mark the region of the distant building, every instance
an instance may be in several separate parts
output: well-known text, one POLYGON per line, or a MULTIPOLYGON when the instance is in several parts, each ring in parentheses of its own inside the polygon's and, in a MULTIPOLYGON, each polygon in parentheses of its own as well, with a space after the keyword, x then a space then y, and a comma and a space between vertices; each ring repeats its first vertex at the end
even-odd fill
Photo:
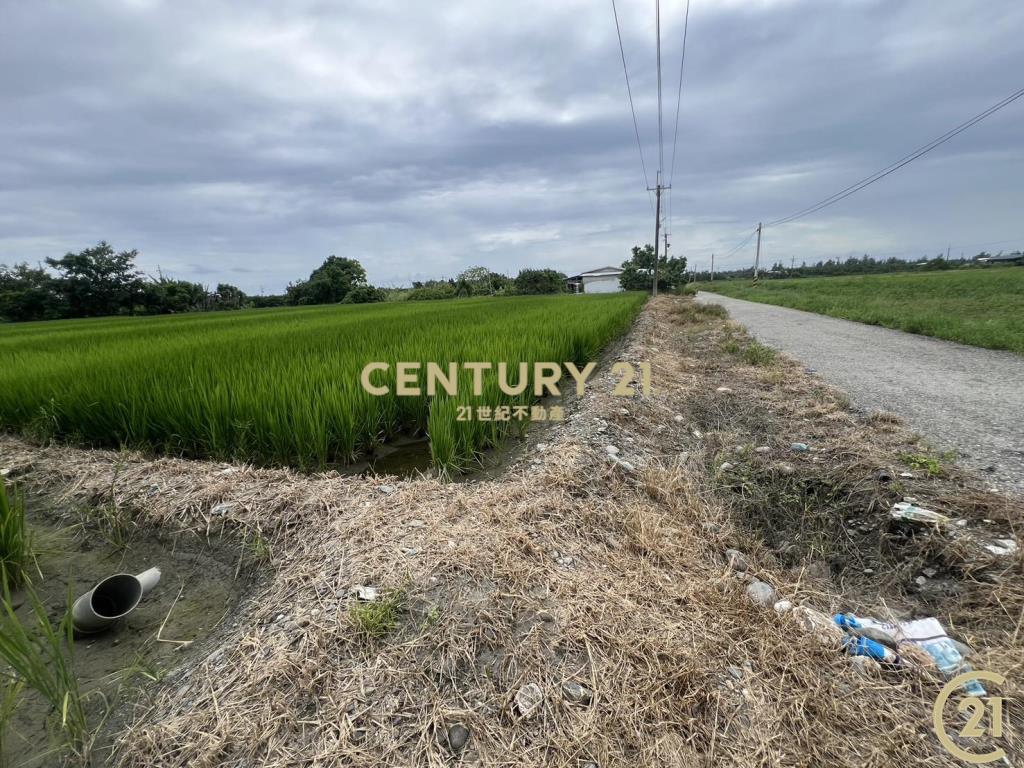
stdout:
POLYGON ((1018 252, 1017 253, 1001 254, 990 256, 977 257, 977 262, 985 264, 1024 264, 1024 253, 1018 252))
POLYGON ((566 283, 567 290, 571 293, 606 293, 623 291, 619 279, 623 271, 620 267, 608 266, 587 271, 571 277, 567 278, 566 283))

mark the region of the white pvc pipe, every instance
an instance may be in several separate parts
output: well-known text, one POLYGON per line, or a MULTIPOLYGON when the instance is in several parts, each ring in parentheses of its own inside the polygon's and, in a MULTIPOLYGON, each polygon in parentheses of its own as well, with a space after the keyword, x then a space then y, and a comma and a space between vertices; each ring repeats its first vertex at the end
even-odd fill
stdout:
POLYGON ((125 574, 115 574, 102 580, 91 590, 77 599, 72 608, 72 619, 74 628, 79 632, 87 634, 101 631, 133 611, 142 599, 160 580, 161 572, 158 567, 153 567, 137 575, 125 574))

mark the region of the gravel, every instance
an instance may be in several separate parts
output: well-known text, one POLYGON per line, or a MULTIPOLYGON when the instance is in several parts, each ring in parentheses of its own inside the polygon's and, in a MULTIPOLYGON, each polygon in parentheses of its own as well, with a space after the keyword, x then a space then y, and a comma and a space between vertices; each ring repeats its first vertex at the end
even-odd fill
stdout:
POLYGON ((796 310, 703 293, 696 295, 700 303, 719 303, 759 341, 782 351, 812 367, 821 378, 846 392, 853 406, 868 412, 880 410, 896 413, 939 450, 956 450, 960 465, 985 472, 993 487, 1018 494, 1024 493, 1024 422, 1018 415, 1024 412, 1024 358, 1012 353, 978 348, 796 310))

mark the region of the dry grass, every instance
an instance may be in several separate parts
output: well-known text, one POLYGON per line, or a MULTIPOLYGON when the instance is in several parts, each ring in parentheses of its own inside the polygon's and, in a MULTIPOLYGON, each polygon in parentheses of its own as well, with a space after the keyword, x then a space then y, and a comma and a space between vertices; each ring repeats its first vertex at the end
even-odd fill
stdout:
MULTIPOLYGON (((32 445, 0 437, 0 461, 30 485, 60 489, 64 498, 135 509, 155 524, 195 532, 234 531, 240 542, 257 534, 267 543, 269 577, 202 665, 169 677, 154 704, 119 741, 118 766, 406 766, 410 765, 571 766, 952 765, 931 732, 931 706, 940 684, 908 670, 864 675, 844 656, 806 636, 790 619, 751 605, 722 557, 726 546, 743 545, 755 572, 790 599, 827 609, 849 599, 856 584, 807 577, 802 549, 780 554, 766 525, 755 525, 754 505, 772 501, 775 457, 748 451, 740 486, 710 470, 740 442, 760 445, 780 422, 807 425, 809 443, 833 435, 828 451, 806 456, 792 476, 838 486, 853 507, 878 494, 876 513, 888 498, 865 484, 886 450, 867 454, 866 427, 840 407, 840 400, 782 359, 765 368, 721 352, 722 319, 665 296, 642 314, 620 358, 654 363, 655 396, 614 399, 608 371, 595 381, 565 425, 501 478, 457 486, 427 479, 384 484, 382 480, 294 473, 32 445), (401 594, 383 632, 358 631, 353 622, 354 585, 372 585, 401 594), (516 691, 535 682, 545 694, 540 710, 526 718, 514 706, 516 691), (469 742, 455 756, 445 733, 457 723, 470 729, 469 742), (561 691, 567 681, 592 690, 590 704, 570 702, 561 691), (603 447, 611 442, 636 472, 609 463, 603 447)), ((953 615, 958 632, 989 643, 980 664, 1020 680, 1024 633, 1011 628, 1020 582, 1020 561, 998 583, 969 588, 953 615)), ((1003 499, 958 490, 951 480, 927 479, 937 506, 1012 516, 1003 499)), ((1011 724, 1006 740, 1019 747, 1020 719, 1011 724)), ((762 509, 772 527, 794 518, 783 515, 762 509)), ((791 439, 781 432, 775 450, 791 439)))

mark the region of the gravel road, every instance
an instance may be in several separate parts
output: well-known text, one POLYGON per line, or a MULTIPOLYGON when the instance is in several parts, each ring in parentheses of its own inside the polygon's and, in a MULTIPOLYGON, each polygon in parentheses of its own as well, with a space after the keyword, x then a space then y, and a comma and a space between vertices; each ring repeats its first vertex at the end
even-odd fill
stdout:
POLYGON ((956 450, 961 465, 982 472, 992 487, 1024 495, 1024 357, 1006 352, 983 349, 796 310, 700 292, 696 299, 702 303, 719 303, 758 340, 803 362, 824 380, 846 392, 854 406, 865 411, 883 410, 896 413, 938 450, 956 450))

